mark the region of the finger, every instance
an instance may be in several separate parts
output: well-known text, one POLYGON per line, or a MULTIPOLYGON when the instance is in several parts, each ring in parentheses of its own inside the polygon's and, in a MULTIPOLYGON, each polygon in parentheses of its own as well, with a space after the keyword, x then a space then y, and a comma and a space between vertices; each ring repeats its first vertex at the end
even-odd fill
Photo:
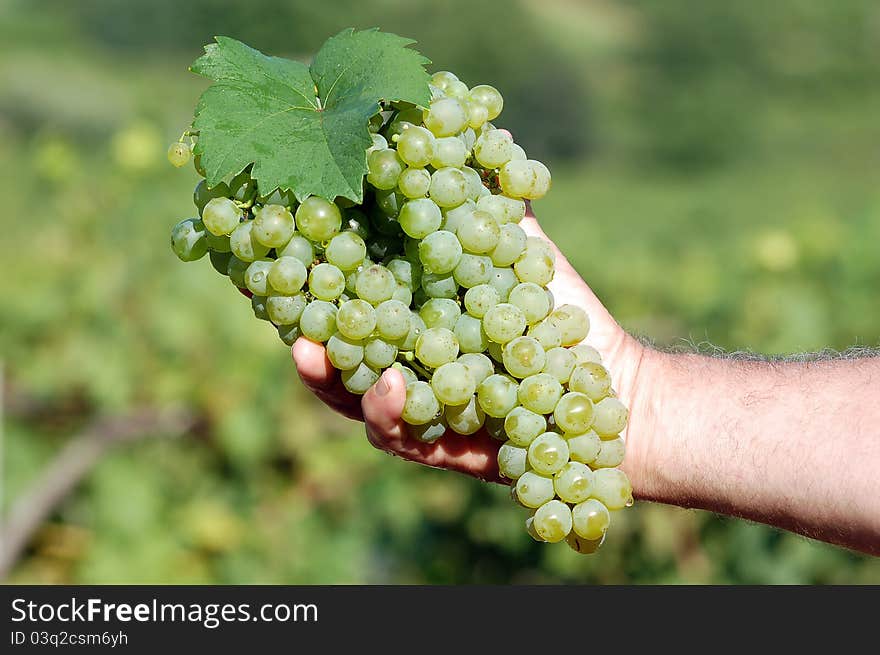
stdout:
POLYGON ((359 397, 347 390, 340 379, 339 374, 333 367, 326 355, 326 351, 323 346, 301 336, 294 344, 292 348, 292 355, 299 375, 304 385, 322 401, 334 410, 349 418, 357 420, 363 420, 359 397))

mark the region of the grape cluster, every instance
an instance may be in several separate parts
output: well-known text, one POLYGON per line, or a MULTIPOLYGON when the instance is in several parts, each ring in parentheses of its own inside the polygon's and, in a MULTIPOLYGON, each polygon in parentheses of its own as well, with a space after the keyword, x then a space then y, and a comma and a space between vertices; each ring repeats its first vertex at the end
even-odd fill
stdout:
MULTIPOLYGON (((513 482, 512 498, 534 512, 526 521, 527 532, 541 542, 565 541, 578 552, 592 552, 602 543, 612 512, 632 504, 631 485, 618 466, 622 461, 627 410, 617 397, 597 351, 583 342, 590 328, 586 312, 573 305, 556 306, 548 285, 554 277, 555 252, 545 240, 528 236, 519 223, 527 211, 525 201, 545 196, 551 185, 550 172, 490 122, 502 112, 503 98, 491 85, 468 87, 450 72, 439 72, 431 80, 432 101, 427 109, 403 103, 386 103, 370 124, 372 144, 368 149, 363 204, 310 196, 299 203, 291 192, 277 189, 262 194, 247 168, 232 179, 209 188, 202 179, 193 196, 200 217, 185 219, 172 229, 172 248, 181 260, 192 261, 208 254, 215 269, 249 292, 255 317, 274 323, 283 342, 291 345, 300 335, 325 345, 328 358, 351 393, 364 394, 387 367, 399 369, 406 381, 406 399, 402 415, 414 438, 431 443, 450 429, 464 439, 482 429, 503 442, 497 455, 500 473, 513 482)), ((191 150, 181 141, 169 148, 169 159, 176 167, 187 162, 191 150)))

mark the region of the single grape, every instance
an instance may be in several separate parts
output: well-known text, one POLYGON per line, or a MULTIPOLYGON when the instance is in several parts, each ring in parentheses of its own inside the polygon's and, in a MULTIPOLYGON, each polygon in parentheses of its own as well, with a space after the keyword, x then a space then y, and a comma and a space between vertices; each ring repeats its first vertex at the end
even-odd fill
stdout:
POLYGON ((490 213, 499 225, 504 225, 510 223, 518 223, 525 215, 525 205, 524 201, 518 198, 513 198, 501 194, 497 195, 488 195, 481 197, 477 201, 477 209, 490 213))
POLYGON ((414 290, 420 286, 422 269, 420 265, 412 260, 400 257, 395 257, 385 265, 395 278, 398 283, 406 285, 410 290, 414 290))
POLYGON ((477 204, 472 200, 468 199, 462 204, 453 208, 448 208, 444 210, 443 215, 442 229, 449 231, 456 234, 460 226, 470 220, 477 204))
POLYGON ((466 84, 465 84, 459 80, 449 82, 444 90, 446 96, 462 99, 467 97, 469 90, 466 84))
POLYGON ((593 402, 584 394, 576 392, 564 393, 557 403, 553 412, 555 424, 568 433, 582 433, 589 429, 593 421, 593 402))
POLYGON ((237 207, 233 201, 225 197, 213 197, 207 201, 202 212, 202 220, 207 230, 216 236, 227 235, 232 233, 239 224, 242 216, 241 210, 237 207))
POLYGON ((475 207, 475 201, 482 196, 484 191, 488 191, 484 185, 480 175, 475 169, 465 166, 459 168, 468 180, 468 191, 467 196, 469 201, 474 204, 471 208, 474 209, 475 207))
POLYGON ((620 437, 601 441, 601 446, 598 454, 594 460, 589 464, 594 468, 609 468, 618 466, 623 462, 625 454, 625 441, 620 437))
POLYGON ((569 448, 566 440, 555 432, 545 432, 534 439, 528 447, 528 461, 534 470, 544 475, 552 475, 559 471, 569 460, 569 448))
POLYGON ((197 185, 194 190, 193 197, 193 201, 198 211, 200 216, 202 216, 204 209, 209 201, 214 198, 227 198, 231 195, 227 183, 221 182, 213 187, 208 187, 207 181, 203 179, 197 185))
MULTIPOLYGON (((434 150, 430 163, 435 169, 439 169, 447 167, 459 168, 464 165, 468 154, 467 148, 462 140, 457 137, 452 136, 448 137, 437 138, 434 142, 434 150)), ((400 147, 398 143, 398 152, 400 147)))
POLYGON ((172 250, 181 261, 188 262, 197 260, 204 256, 208 250, 207 232, 202 221, 191 217, 180 222, 172 228, 171 239, 172 250))
POLYGON ((520 198, 527 197, 536 181, 536 171, 529 161, 515 160, 509 160, 512 153, 508 149, 508 161, 500 168, 499 177, 499 183, 505 195, 512 197, 520 198))
POLYGON ((507 132, 495 129, 493 130, 484 131, 478 138, 474 147, 474 156, 477 161, 483 168, 490 169, 499 168, 511 160, 513 140, 507 132))
POLYGON ((295 222, 299 230, 305 237, 314 242, 321 243, 329 240, 341 230, 342 218, 340 210, 335 204, 317 196, 310 196, 296 209, 295 222))
POLYGON ((524 250, 526 242, 526 235, 522 228, 518 225, 514 223, 505 223, 499 229, 499 237, 496 246, 491 250, 490 255, 494 266, 510 266, 520 257, 524 250))
POLYGON ((251 262, 266 257, 270 249, 257 241, 254 237, 252 232, 253 224, 253 219, 239 224, 233 231, 230 237, 230 246, 231 250, 236 257, 242 261, 251 262))
MULTIPOLYGON (((377 150, 370 153, 367 160, 368 164, 367 182, 377 189, 386 190, 392 190, 397 186, 399 177, 405 167, 405 163, 395 150, 390 149, 377 150)), ((430 154, 424 163, 415 165, 426 165, 430 159, 430 154)), ((411 129, 421 129, 415 127, 411 129)))
POLYGON ((567 503, 579 503, 588 499, 592 490, 593 478, 593 471, 585 464, 574 461, 569 461, 554 475, 554 486, 557 496, 567 503))
POLYGON ((488 110, 484 105, 469 101, 466 106, 468 117, 468 125, 474 129, 479 129, 488 119, 488 110))
POLYGON ((423 290, 428 298, 447 298, 452 299, 457 297, 458 293, 458 283, 452 274, 440 274, 424 272, 422 276, 421 285, 423 290))
POLYGON ((255 215, 253 226, 253 234, 257 241, 270 248, 281 248, 290 240, 294 233, 295 225, 293 216, 288 209, 280 205, 266 205, 255 215))
POLYGON ((402 284, 398 284, 391 298, 401 302, 408 307, 412 303, 413 295, 409 288, 402 284))
POLYGON ((453 361, 441 365, 435 370, 431 380, 431 385, 438 399, 443 403, 449 405, 460 405, 466 403, 473 396, 476 385, 474 380, 467 368, 463 365, 453 361))
POLYGON ((600 501, 610 510, 617 510, 633 505, 632 488, 630 483, 624 472, 617 468, 601 468, 594 471, 592 497, 600 501))
POLYGON ((444 414, 448 427, 458 434, 465 435, 471 435, 478 431, 484 424, 486 416, 484 412, 477 402, 475 396, 471 395, 469 400, 465 403, 457 405, 445 405, 444 414))
POLYGON ((569 385, 570 389, 585 394, 596 403, 610 394, 612 382, 607 370, 601 364, 589 361, 577 364, 572 370, 569 385))
POLYGON ((317 300, 308 304, 302 312, 299 321, 303 335, 316 342, 326 342, 336 331, 336 306, 329 302, 317 300))
POLYGON ((364 344, 364 362, 374 369, 384 369, 390 367, 394 362, 398 354, 398 350, 397 346, 380 338, 370 338, 364 344))
POLYGON ((366 244, 360 235, 350 231, 345 231, 334 236, 328 244, 325 250, 325 257, 328 262, 336 266, 343 271, 350 271, 356 269, 364 260, 366 256, 366 244))
POLYGON ((281 256, 273 261, 269 269, 267 277, 268 282, 272 289, 280 294, 288 295, 292 295, 300 292, 307 279, 308 274, 306 268, 300 260, 295 257, 289 256, 281 256))
POLYGON ((457 320, 453 330, 459 342, 461 352, 466 353, 481 353, 485 351, 489 343, 488 339, 483 329, 481 320, 468 314, 463 314, 457 320))
POLYGON ((550 299, 544 289, 539 285, 529 282, 524 282, 519 284, 511 290, 509 297, 508 302, 518 307, 523 313, 526 319, 527 325, 534 325, 547 317, 551 310, 550 299))
POLYGON ((491 252, 497 245, 500 237, 500 229, 494 218, 487 212, 477 210, 471 213, 470 219, 459 226, 456 233, 463 248, 469 252, 479 254, 491 252))
POLYGON ((291 347, 301 335, 301 331, 298 325, 278 325, 277 328, 278 335, 282 342, 291 347))
POLYGON ((249 265, 245 272, 245 283, 247 287, 253 294, 257 295, 266 296, 270 287, 268 284, 268 274, 275 260, 267 259, 260 259, 253 262, 249 265))
POLYGON ((398 179, 398 187, 401 193, 408 198, 412 199, 425 197, 429 190, 431 179, 431 175, 425 168, 407 168, 401 174, 398 179))
POLYGON ((277 325, 293 325, 299 322, 307 304, 307 300, 303 294, 298 294, 291 296, 286 296, 271 295, 267 297, 266 304, 267 315, 272 322, 277 325))
POLYGON ((362 395, 377 382, 380 376, 379 373, 364 363, 362 363, 353 369, 341 371, 340 376, 344 386, 350 392, 357 395, 362 395))
POLYGON ((598 351, 593 347, 589 345, 581 343, 570 347, 568 350, 575 355, 578 364, 588 362, 592 362, 598 364, 602 364, 602 358, 598 351))
POLYGON ((327 301, 334 300, 342 294, 345 288, 345 277, 342 271, 337 267, 325 262, 317 265, 310 272, 308 278, 309 291, 318 299, 327 301))
POLYGON ((503 108, 503 97, 495 88, 489 85, 477 85, 470 90, 468 98, 470 102, 484 106, 487 111, 487 120, 494 120, 501 112, 503 108))
POLYGON ((481 353, 464 353, 458 357, 457 362, 465 366, 473 379, 477 386, 490 375, 494 373, 494 366, 491 360, 485 355, 481 353))
POLYGON ((404 338, 410 330, 411 313, 407 304, 394 299, 381 302, 375 309, 375 328, 378 334, 382 339, 394 341, 404 338))
POLYGON ((459 262, 462 254, 462 246, 454 233, 448 231, 440 230, 427 235, 421 242, 419 246, 419 256, 425 270, 440 274, 451 272, 459 262))
POLYGON ((566 504, 558 500, 552 500, 537 508, 534 517, 534 529, 543 540, 549 543, 556 543, 565 539, 572 529, 572 512, 566 504))
POLYGON ((371 265, 358 273, 356 284, 356 293, 362 299, 372 304, 377 305, 391 298, 396 288, 397 284, 392 273, 382 265, 371 265))
POLYGON ((352 340, 362 340, 369 336, 377 325, 377 314, 372 305, 362 299, 354 299, 345 302, 340 305, 336 315, 336 325, 339 332, 345 337, 352 340))
POLYGON ((310 241, 300 234, 295 233, 285 246, 277 252, 279 258, 287 256, 293 257, 301 261, 305 267, 311 266, 315 259, 314 247, 310 241))
MULTIPOLYGON (((402 131, 397 141, 397 156, 410 166, 422 168, 432 162, 436 147, 434 135, 427 129, 418 125, 402 131)), ((379 186, 376 188, 393 188, 379 186)), ((372 180, 368 177, 368 181, 373 184, 372 180)))
POLYGON ((510 291, 520 282, 515 273, 511 268, 505 267, 496 267, 493 268, 488 284, 494 288, 498 292, 500 302, 505 304, 508 300, 510 291))
POLYGON ((592 429, 582 434, 565 434, 564 437, 568 443, 569 447, 569 456, 571 460, 586 464, 590 464, 594 461, 601 449, 601 441, 599 437, 592 429))
POLYGON ((528 159, 527 155, 523 149, 520 145, 514 143, 512 146, 512 153, 511 160, 524 160, 528 159))
POLYGON ((450 83, 459 81, 459 78, 454 73, 446 71, 440 71, 433 74, 431 78, 431 84, 436 87, 444 91, 450 83))
POLYGON ((178 141, 171 144, 168 150, 167 155, 168 160, 175 168, 180 168, 188 163, 190 158, 191 152, 190 146, 182 141, 178 141))
POLYGON ((526 328, 526 320, 521 310, 511 303, 500 303, 487 311, 483 318, 483 327, 489 339, 500 344, 504 344, 521 335, 526 328))
POLYGON ((425 330, 419 337, 416 343, 415 350, 416 357, 424 364, 432 369, 447 363, 452 362, 457 358, 459 351, 459 342, 451 330, 440 327, 433 327, 425 330))
POLYGON ((562 335, 560 330, 552 323, 546 319, 528 328, 527 336, 534 338, 539 341, 546 351, 562 346, 562 335))
POLYGON ((540 199, 548 193, 552 184, 551 174, 544 164, 535 160, 528 160, 534 173, 534 178, 531 186, 523 197, 533 200, 540 199))
POLYGON ((438 205, 433 199, 423 198, 418 198, 405 203, 398 216, 399 225, 406 234, 415 239, 422 239, 439 228, 443 217, 438 205))
POLYGON ((431 102, 429 109, 423 113, 423 120, 425 127, 438 137, 452 136, 467 128, 468 118, 466 110, 462 102, 455 98, 442 98, 431 102))
POLYGON ((423 320, 416 313, 411 313, 410 318, 410 328, 407 334, 398 345, 400 350, 405 351, 414 351, 418 338, 426 328, 423 320))
POLYGON ((481 284, 469 288, 465 294, 464 299, 464 304, 466 309, 469 314, 477 318, 482 318, 486 312, 500 302, 500 298, 498 293, 493 287, 488 284, 481 284))
POLYGON ((339 370, 349 370, 358 366, 364 360, 364 349, 362 341, 352 340, 337 332, 336 334, 332 335, 326 344, 326 350, 328 358, 333 366, 339 370))
POLYGON ((596 499, 589 499, 579 503, 572 509, 573 529, 578 536, 592 541, 601 540, 604 536, 610 523, 610 513, 607 507, 600 501, 596 499))
POLYGON ((483 410, 489 415, 498 418, 506 416, 517 404, 517 390, 518 386, 515 380, 503 374, 493 374, 486 378, 477 388, 478 401, 483 410))
POLYGON ((581 537, 573 531, 565 539, 566 543, 571 549, 580 554, 591 554, 597 551, 604 541, 604 536, 597 540, 588 540, 581 537))
POLYGON ((523 473, 517 480, 514 488, 518 501, 526 507, 533 508, 537 508, 553 499, 555 494, 552 478, 540 474, 534 471, 528 470, 523 473))
POLYGON ((546 286, 552 281, 555 271, 555 266, 552 257, 546 253, 530 251, 528 249, 513 265, 517 278, 522 282, 532 282, 540 286, 546 286))
POLYGON ((539 435, 543 433, 547 430, 547 423, 544 416, 531 411, 522 406, 518 406, 511 410, 506 416, 504 420, 504 427, 510 441, 514 444, 522 447, 526 447, 539 435))
POLYGON ((461 310, 458 302, 450 299, 440 298, 432 298, 425 303, 419 310, 419 314, 428 328, 442 327, 448 330, 453 330, 461 314, 461 310))
POLYGON ((499 449, 497 457, 499 472, 505 477, 511 480, 515 480, 522 476, 529 468, 527 460, 527 450, 510 442, 506 442, 499 449))
POLYGON ((440 207, 451 208, 459 206, 467 200, 469 185, 468 178, 457 168, 447 167, 438 169, 432 174, 429 191, 430 199, 440 207))
POLYGON ((625 428, 628 417, 628 410, 618 398, 614 397, 606 397, 595 404, 594 411, 594 415, 593 430, 603 438, 613 438, 625 428))
POLYGON ((548 414, 552 412, 563 393, 562 387, 556 379, 545 373, 539 373, 523 379, 520 383, 518 395, 519 402, 528 409, 538 414, 548 414))
POLYGON ((440 411, 440 405, 431 385, 423 381, 417 381, 408 384, 406 388, 406 400, 401 415, 404 421, 412 425, 421 425, 426 424, 437 417, 440 411))
POLYGON ((548 319, 559 328, 562 335, 562 345, 567 346, 573 345, 580 342, 587 336, 589 329, 589 320, 585 311, 579 307, 569 304, 564 304, 554 310, 548 319))
POLYGON ((438 416, 427 423, 420 425, 407 425, 407 430, 412 437, 418 441, 425 443, 434 443, 446 433, 447 429, 444 416, 438 416))
POLYGON ((406 385, 410 384, 409 383, 418 381, 418 378, 415 372, 410 368, 404 365, 399 362, 394 362, 390 367, 399 371, 403 377, 406 385))
POLYGON ((458 263, 453 270, 453 277, 456 283, 465 288, 471 288, 479 285, 488 283, 491 279, 493 268, 490 257, 468 253, 463 253, 460 258, 458 263))
POLYGON ((539 342, 530 337, 517 337, 504 345, 502 360, 507 372, 515 378, 523 378, 542 372, 546 359, 545 353, 539 342))
POLYGON ((546 360, 544 368, 542 372, 550 374, 562 384, 569 382, 571 374, 575 366, 576 358, 574 354, 568 349, 560 347, 556 347, 546 351, 546 360))

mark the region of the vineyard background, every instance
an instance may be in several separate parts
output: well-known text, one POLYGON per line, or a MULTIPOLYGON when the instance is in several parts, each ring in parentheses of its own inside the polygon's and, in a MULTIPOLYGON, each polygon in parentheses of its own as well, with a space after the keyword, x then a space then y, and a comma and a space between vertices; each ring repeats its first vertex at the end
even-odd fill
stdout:
POLYGON ((69 443, 96 443, 117 437, 102 417, 133 423, 137 429, 86 467, 74 490, 41 488, 47 512, 7 577, 21 583, 880 583, 880 561, 741 521, 644 503, 623 514, 599 555, 588 557, 531 542, 505 489, 391 459, 368 446, 359 425, 333 415, 301 389, 286 349, 270 326, 254 321, 248 303, 207 265, 183 265, 168 249, 170 226, 194 212, 189 198, 197 174, 167 166, 164 149, 186 126, 205 82, 186 70, 213 34, 236 36, 272 54, 307 58, 326 37, 346 26, 375 27, 414 37, 438 69, 453 69, 468 83, 492 82, 508 103, 499 123, 554 172, 554 191, 534 207, 546 229, 627 329, 665 346, 707 343, 723 348, 781 354, 879 343, 880 322, 880 6, 870 0, 743 2, 540 0, 496 2, 216 1, 8 0, 0 5, 0 183, 2 198, 0 346, 5 381, 2 508, 34 500, 33 485, 69 443), (157 428, 153 412, 184 410, 183 422, 157 428))

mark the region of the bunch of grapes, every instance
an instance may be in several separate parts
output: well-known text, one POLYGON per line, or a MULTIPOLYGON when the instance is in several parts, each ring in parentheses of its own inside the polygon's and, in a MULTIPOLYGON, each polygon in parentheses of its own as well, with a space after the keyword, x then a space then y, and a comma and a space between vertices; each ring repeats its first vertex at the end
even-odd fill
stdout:
MULTIPOLYGON (((533 512, 526 522, 528 533, 541 542, 565 541, 578 552, 592 552, 602 543, 612 512, 632 504, 631 484, 617 467, 623 460, 627 410, 617 398, 597 350, 583 343, 590 327, 586 312, 573 305, 556 306, 548 285, 554 277, 555 252, 545 240, 528 236, 519 224, 526 211, 525 201, 543 197, 551 186, 550 172, 490 122, 502 112, 503 98, 491 85, 468 87, 449 71, 432 76, 430 107, 388 102, 371 122, 363 204, 311 196, 299 202, 289 190, 260 190, 248 169, 210 189, 202 179, 193 196, 200 217, 186 219, 172 229, 172 248, 181 260, 193 262, 207 253, 214 268, 250 295, 255 317, 272 322, 288 346, 301 336, 322 344, 348 391, 363 395, 387 367, 397 368, 406 380, 406 400, 402 416, 416 439, 430 443, 451 430, 464 439, 483 428, 502 442, 497 461, 502 475, 512 481, 512 498, 533 512)), ((169 148, 169 160, 179 167, 188 161, 191 149, 182 140, 169 148)))

